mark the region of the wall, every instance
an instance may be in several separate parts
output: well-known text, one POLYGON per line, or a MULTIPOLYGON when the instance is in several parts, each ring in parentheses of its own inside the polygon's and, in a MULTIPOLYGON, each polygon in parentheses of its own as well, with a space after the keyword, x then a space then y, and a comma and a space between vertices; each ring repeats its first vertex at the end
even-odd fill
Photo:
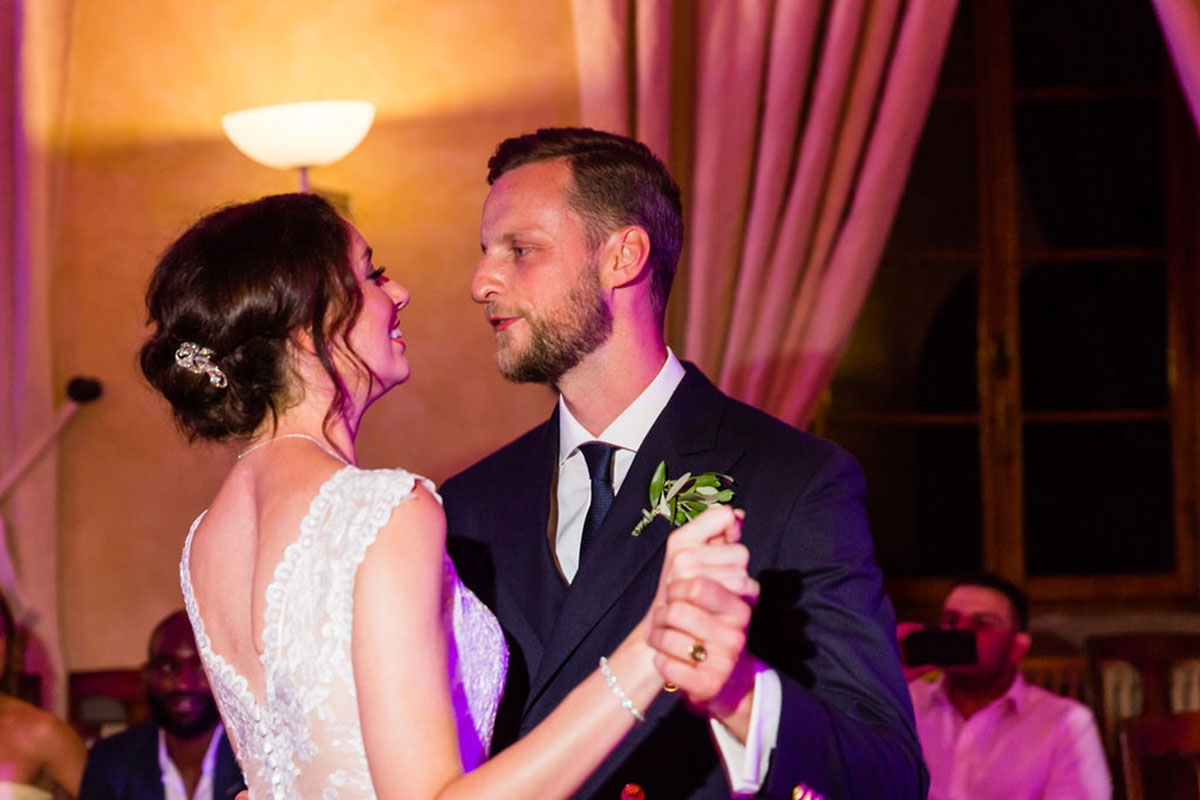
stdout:
POLYGON ((60 599, 66 666, 74 670, 139 664, 148 632, 157 619, 181 604, 176 563, 189 523, 208 501, 232 459, 234 448, 186 445, 137 371, 136 353, 144 333, 142 291, 157 254, 198 215, 222 203, 295 188, 295 176, 259 166, 238 153, 220 132, 219 118, 226 111, 277 102, 348 97, 376 103, 376 123, 364 143, 341 163, 311 172, 312 184, 350 194, 354 221, 375 248, 376 261, 410 289, 414 300, 401 317, 414 377, 370 410, 358 441, 362 466, 402 465, 440 480, 542 419, 553 401, 545 388, 508 386, 495 372, 490 332, 468 294, 469 275, 478 253, 478 211, 486 190, 484 164, 497 140, 541 125, 577 123, 578 109, 570 11, 568 0, 438 0, 324 2, 320 0, 210 0, 198 4, 163 0, 77 0, 71 12, 60 162, 51 187, 56 203, 51 215, 54 376, 59 387, 76 374, 102 378, 106 395, 78 415, 62 439, 59 496, 61 542, 60 599))

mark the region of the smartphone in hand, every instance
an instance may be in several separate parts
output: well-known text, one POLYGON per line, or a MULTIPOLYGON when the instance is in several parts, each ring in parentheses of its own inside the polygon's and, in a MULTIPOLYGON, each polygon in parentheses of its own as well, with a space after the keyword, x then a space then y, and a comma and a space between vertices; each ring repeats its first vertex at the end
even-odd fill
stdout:
POLYGON ((938 666, 958 666, 975 664, 978 660, 976 646, 975 632, 967 629, 951 629, 928 628, 912 631, 903 640, 903 653, 905 666, 933 665, 938 666))

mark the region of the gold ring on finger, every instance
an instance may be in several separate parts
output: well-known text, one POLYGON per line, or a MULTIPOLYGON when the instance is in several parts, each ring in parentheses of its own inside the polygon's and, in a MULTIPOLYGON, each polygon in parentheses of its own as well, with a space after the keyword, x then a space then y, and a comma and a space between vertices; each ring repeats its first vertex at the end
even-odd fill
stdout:
POLYGON ((704 662, 708 656, 706 647, 702 640, 697 639, 692 644, 687 653, 690 659, 696 664, 704 662))

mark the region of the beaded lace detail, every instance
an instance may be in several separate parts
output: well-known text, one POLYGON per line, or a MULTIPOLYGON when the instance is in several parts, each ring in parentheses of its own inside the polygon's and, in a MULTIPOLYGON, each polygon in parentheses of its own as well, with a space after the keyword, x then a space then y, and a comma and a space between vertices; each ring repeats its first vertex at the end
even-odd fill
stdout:
MULTIPOLYGON (((266 623, 263 635, 263 698, 256 700, 247 680, 213 650, 191 587, 189 561, 192 537, 203 515, 194 522, 185 543, 180 566, 184 601, 215 696, 253 798, 373 798, 357 706, 350 647, 354 583, 358 566, 395 507, 411 497, 418 482, 433 491, 430 481, 402 470, 362 470, 348 465, 323 483, 300 526, 299 537, 285 551, 266 593, 266 623)), ((444 561, 444 615, 449 637, 449 680, 456 714, 464 769, 470 770, 486 759, 507 666, 507 649, 497 619, 460 581, 448 556, 444 561)))

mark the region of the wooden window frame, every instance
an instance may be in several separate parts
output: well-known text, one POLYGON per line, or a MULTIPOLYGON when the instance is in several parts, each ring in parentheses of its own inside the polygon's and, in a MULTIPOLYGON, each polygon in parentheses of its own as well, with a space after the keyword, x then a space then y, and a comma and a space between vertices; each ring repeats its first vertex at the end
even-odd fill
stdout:
MULTIPOLYGON (((975 90, 973 99, 977 169, 979 241, 977 251, 921 251, 910 256, 927 261, 958 261, 978 264, 977 370, 980 405, 978 414, 852 414, 842 419, 881 425, 924 426, 975 423, 980 439, 983 568, 1002 575, 1023 586, 1040 605, 1075 607, 1086 601, 1090 607, 1138 605, 1196 607, 1197 593, 1197 503, 1200 496, 1200 443, 1197 399, 1200 395, 1200 313, 1193 312, 1200 304, 1200 200, 1194 187, 1200 184, 1200 172, 1194 155, 1196 130, 1177 91, 1165 96, 1166 249, 1022 249, 1019 239, 1016 153, 1013 120, 1019 100, 1106 97, 1118 91, 1066 90, 1015 91, 1013 83, 1010 0, 988 0, 974 4, 973 29, 975 90), (1025 510, 1022 441, 1025 422, 1107 422, 1162 418, 1170 421, 1176 566, 1173 573, 1081 576, 1028 576, 1025 567, 1025 510), (1022 265, 1030 261, 1075 261, 1087 259, 1166 258, 1168 406, 1167 411, 1027 412, 1022 409, 1019 293, 1022 265)), ((887 589, 901 608, 936 608, 950 588, 951 578, 888 579, 887 589)))

